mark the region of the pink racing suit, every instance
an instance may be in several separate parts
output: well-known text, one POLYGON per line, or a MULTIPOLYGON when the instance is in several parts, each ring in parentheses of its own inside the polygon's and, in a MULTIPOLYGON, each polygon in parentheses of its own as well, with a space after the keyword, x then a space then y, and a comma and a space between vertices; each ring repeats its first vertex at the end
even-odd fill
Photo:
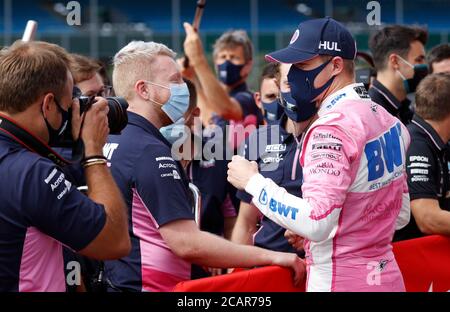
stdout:
POLYGON ((318 114, 319 118, 311 127, 305 137, 300 161, 303 167, 304 181, 302 189, 303 199, 291 195, 271 181, 258 174, 251 178, 245 190, 254 197, 254 203, 262 213, 275 222, 305 238, 305 243, 308 276, 307 290, 312 292, 325 291, 370 291, 405 291, 403 279, 393 254, 391 243, 395 230, 404 227, 409 222, 410 210, 405 168, 405 154, 410 142, 408 131, 399 120, 388 113, 385 109, 371 101, 362 85, 352 84, 331 95, 324 101, 318 114))

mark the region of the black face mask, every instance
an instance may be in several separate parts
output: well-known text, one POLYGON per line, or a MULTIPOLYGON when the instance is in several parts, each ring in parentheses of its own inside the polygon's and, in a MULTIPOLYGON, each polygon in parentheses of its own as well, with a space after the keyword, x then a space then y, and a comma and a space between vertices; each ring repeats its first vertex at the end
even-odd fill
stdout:
POLYGON ((62 121, 61 125, 58 129, 54 129, 49 123, 43 114, 43 116, 48 130, 49 136, 49 140, 48 145, 51 146, 58 143, 59 141, 62 137, 63 136, 68 124, 69 118, 69 112, 62 109, 62 108, 59 103, 55 100, 55 103, 62 117, 62 121))
POLYGON ((399 71, 398 71, 403 80, 404 87, 407 94, 415 92, 417 88, 420 83, 429 73, 428 65, 427 64, 423 64, 413 65, 411 64, 405 60, 403 58, 399 57, 401 60, 410 66, 413 67, 414 71, 414 75, 411 79, 406 79, 403 74, 399 71))

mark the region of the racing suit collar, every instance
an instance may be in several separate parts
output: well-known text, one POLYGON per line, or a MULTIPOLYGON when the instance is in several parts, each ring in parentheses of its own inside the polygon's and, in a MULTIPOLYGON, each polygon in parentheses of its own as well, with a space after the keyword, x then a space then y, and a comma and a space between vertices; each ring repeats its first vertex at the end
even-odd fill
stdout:
POLYGON ((370 98, 364 86, 364 84, 360 83, 355 83, 347 86, 330 95, 324 100, 318 113, 318 116, 321 117, 326 114, 332 111, 345 100, 353 100, 370 99, 370 98))

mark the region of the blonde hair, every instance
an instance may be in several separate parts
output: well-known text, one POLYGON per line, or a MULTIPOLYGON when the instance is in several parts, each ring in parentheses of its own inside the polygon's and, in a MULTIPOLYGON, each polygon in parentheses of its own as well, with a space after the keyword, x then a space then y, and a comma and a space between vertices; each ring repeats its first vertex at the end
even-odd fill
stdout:
POLYGON ((152 42, 136 41, 132 41, 117 53, 114 58, 113 85, 117 96, 121 96, 130 101, 134 96, 134 84, 139 80, 154 80, 152 68, 157 56, 168 56, 175 59, 176 53, 163 44, 152 42))

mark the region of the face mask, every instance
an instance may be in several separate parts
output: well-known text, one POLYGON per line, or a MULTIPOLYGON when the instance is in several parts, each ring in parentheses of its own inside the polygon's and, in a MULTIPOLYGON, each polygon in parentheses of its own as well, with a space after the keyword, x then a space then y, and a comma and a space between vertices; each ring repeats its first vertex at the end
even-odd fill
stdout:
POLYGON ((290 92, 280 92, 280 105, 284 108, 284 112, 285 112, 289 119, 295 122, 300 122, 301 118, 298 107, 290 92))
POLYGON ((46 124, 49 135, 49 143, 48 141, 49 146, 51 146, 57 143, 58 143, 62 136, 63 136, 68 124, 69 118, 69 112, 62 109, 62 108, 59 103, 55 100, 55 103, 62 117, 62 121, 61 125, 58 129, 54 129, 49 123, 47 119, 46 119, 44 115, 44 120, 46 124))
POLYGON ((186 119, 182 118, 178 120, 178 121, 171 125, 160 129, 161 134, 165 137, 168 142, 172 145, 178 140, 184 137, 185 137, 187 127, 185 125, 185 120, 186 119))
POLYGON ((241 75, 241 71, 245 65, 236 65, 231 62, 227 60, 223 64, 219 65, 218 66, 218 70, 219 80, 223 83, 228 86, 232 86, 238 82, 242 79, 241 75))
POLYGON ((280 119, 284 111, 282 106, 279 103, 278 99, 270 103, 262 102, 263 107, 265 112, 264 115, 265 119, 269 121, 276 121, 280 119))
POLYGON ((148 81, 145 82, 151 84, 170 90, 171 95, 167 103, 163 104, 157 102, 153 100, 150 101, 162 106, 162 109, 166 114, 174 123, 181 119, 187 110, 189 106, 190 97, 189 90, 186 83, 178 84, 172 84, 168 87, 161 85, 148 81))
POLYGON ((406 93, 413 93, 416 91, 417 87, 422 80, 427 76, 429 72, 427 64, 423 64, 413 65, 404 59, 402 57, 398 56, 401 60, 414 69, 414 76, 410 79, 406 79, 404 75, 398 70, 397 71, 403 80, 403 82, 406 93))
POLYGON ((295 100, 299 113, 299 118, 298 122, 306 121, 315 115, 318 110, 315 99, 327 89, 330 87, 336 76, 331 77, 323 86, 317 89, 314 86, 314 82, 316 78, 331 61, 331 59, 315 69, 308 71, 302 70, 293 65, 288 74, 288 79, 291 89, 292 100, 295 100))

